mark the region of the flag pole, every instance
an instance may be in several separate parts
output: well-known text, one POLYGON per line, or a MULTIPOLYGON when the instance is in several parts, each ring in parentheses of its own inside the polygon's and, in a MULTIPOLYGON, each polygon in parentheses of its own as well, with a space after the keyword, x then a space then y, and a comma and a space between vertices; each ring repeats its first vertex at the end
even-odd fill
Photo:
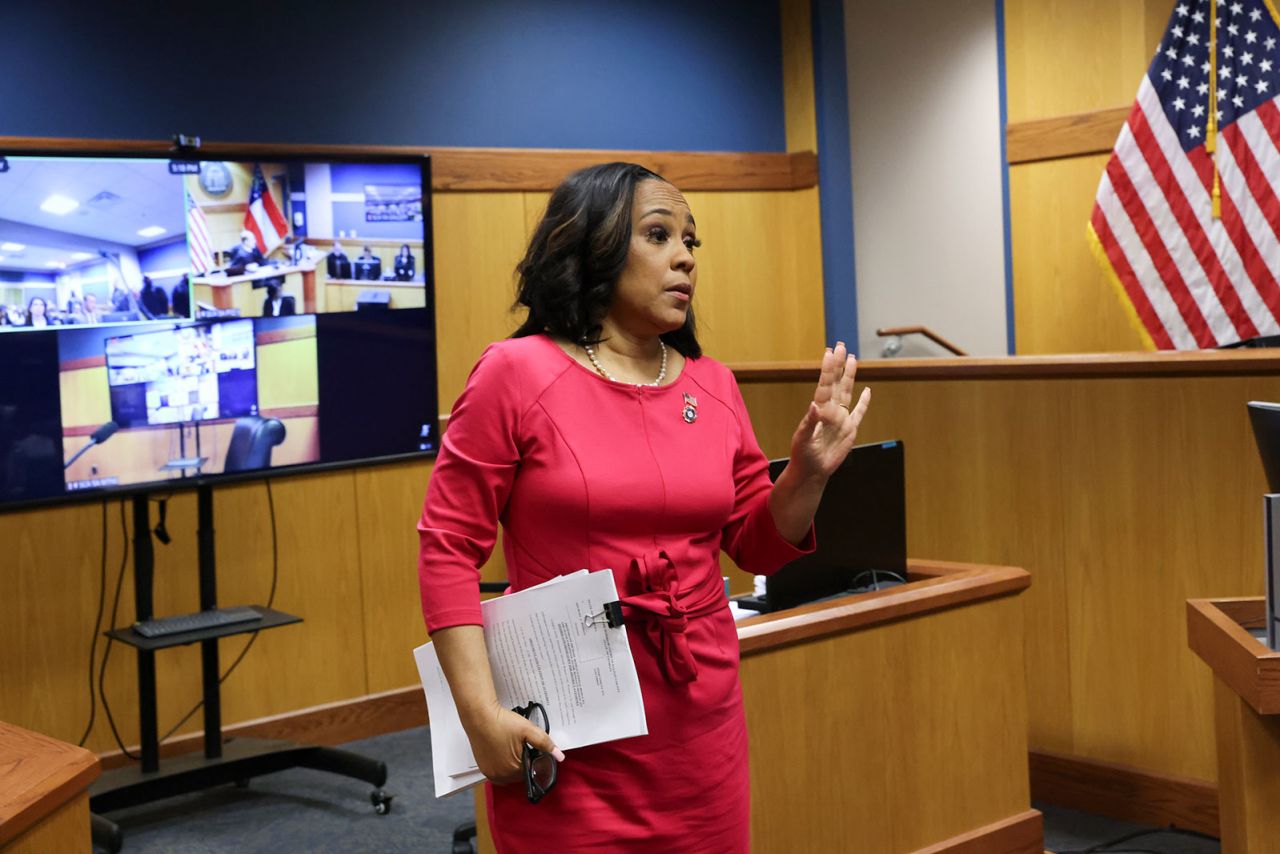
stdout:
POLYGON ((1217 78, 1216 57, 1217 15, 1214 0, 1206 0, 1209 7, 1210 40, 1209 51, 1209 112, 1206 139, 1206 151, 1210 156, 1213 174, 1212 197, 1212 218, 1221 219, 1220 179, 1217 162, 1216 149, 1217 125, 1217 78))

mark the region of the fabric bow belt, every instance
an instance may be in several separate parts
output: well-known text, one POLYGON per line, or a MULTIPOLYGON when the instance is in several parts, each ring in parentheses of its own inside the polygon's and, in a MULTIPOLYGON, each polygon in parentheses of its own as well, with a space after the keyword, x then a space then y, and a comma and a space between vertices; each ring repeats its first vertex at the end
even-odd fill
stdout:
POLYGON ((691 619, 705 616, 725 607, 722 589, 718 585, 710 586, 707 595, 692 603, 682 603, 678 597, 679 581, 676 567, 665 551, 659 551, 654 560, 644 557, 631 559, 632 576, 641 578, 643 593, 619 598, 628 624, 642 624, 648 636, 658 648, 664 672, 668 680, 675 683, 687 683, 696 680, 698 673, 697 664, 690 650, 686 632, 691 619))

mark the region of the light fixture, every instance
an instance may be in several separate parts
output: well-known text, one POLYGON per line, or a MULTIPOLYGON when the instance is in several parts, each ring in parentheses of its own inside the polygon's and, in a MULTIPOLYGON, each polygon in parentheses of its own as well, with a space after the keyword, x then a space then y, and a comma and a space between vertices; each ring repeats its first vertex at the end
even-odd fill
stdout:
POLYGON ((85 252, 74 252, 71 256, 72 259, 78 261, 87 260, 95 257, 93 253, 85 252))
POLYGON ((44 200, 40 206, 41 210, 56 215, 66 215, 73 211, 79 207, 79 202, 68 197, 57 194, 53 194, 44 200))
POLYGON ((142 237, 147 238, 154 237, 166 233, 166 229, 163 227, 155 225, 138 230, 137 234, 142 237))
POLYGON ((65 269, 67 265, 65 262, 57 261, 46 261, 46 266, 56 269, 65 269))
POLYGON ((25 250, 26 246, 23 244, 12 242, 4 242, 0 244, 0 250, 16 253, 25 250))

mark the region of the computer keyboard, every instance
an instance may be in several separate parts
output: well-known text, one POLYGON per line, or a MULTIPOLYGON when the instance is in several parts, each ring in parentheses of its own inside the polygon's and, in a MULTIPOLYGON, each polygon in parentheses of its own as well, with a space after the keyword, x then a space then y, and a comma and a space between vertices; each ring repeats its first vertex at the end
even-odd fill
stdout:
POLYGON ((172 616, 134 623, 133 630, 144 637, 153 638, 213 628, 236 623, 261 620, 263 615, 252 607, 243 606, 208 610, 189 614, 172 616))

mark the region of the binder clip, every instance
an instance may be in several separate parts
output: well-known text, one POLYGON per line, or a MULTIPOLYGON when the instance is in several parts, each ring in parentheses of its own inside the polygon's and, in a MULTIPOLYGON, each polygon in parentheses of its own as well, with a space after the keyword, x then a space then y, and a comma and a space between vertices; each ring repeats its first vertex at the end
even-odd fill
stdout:
POLYGON ((614 601, 605 603, 601 611, 595 614, 588 614, 583 617, 584 628, 603 625, 609 628, 616 628, 622 626, 624 622, 621 601, 614 601))

